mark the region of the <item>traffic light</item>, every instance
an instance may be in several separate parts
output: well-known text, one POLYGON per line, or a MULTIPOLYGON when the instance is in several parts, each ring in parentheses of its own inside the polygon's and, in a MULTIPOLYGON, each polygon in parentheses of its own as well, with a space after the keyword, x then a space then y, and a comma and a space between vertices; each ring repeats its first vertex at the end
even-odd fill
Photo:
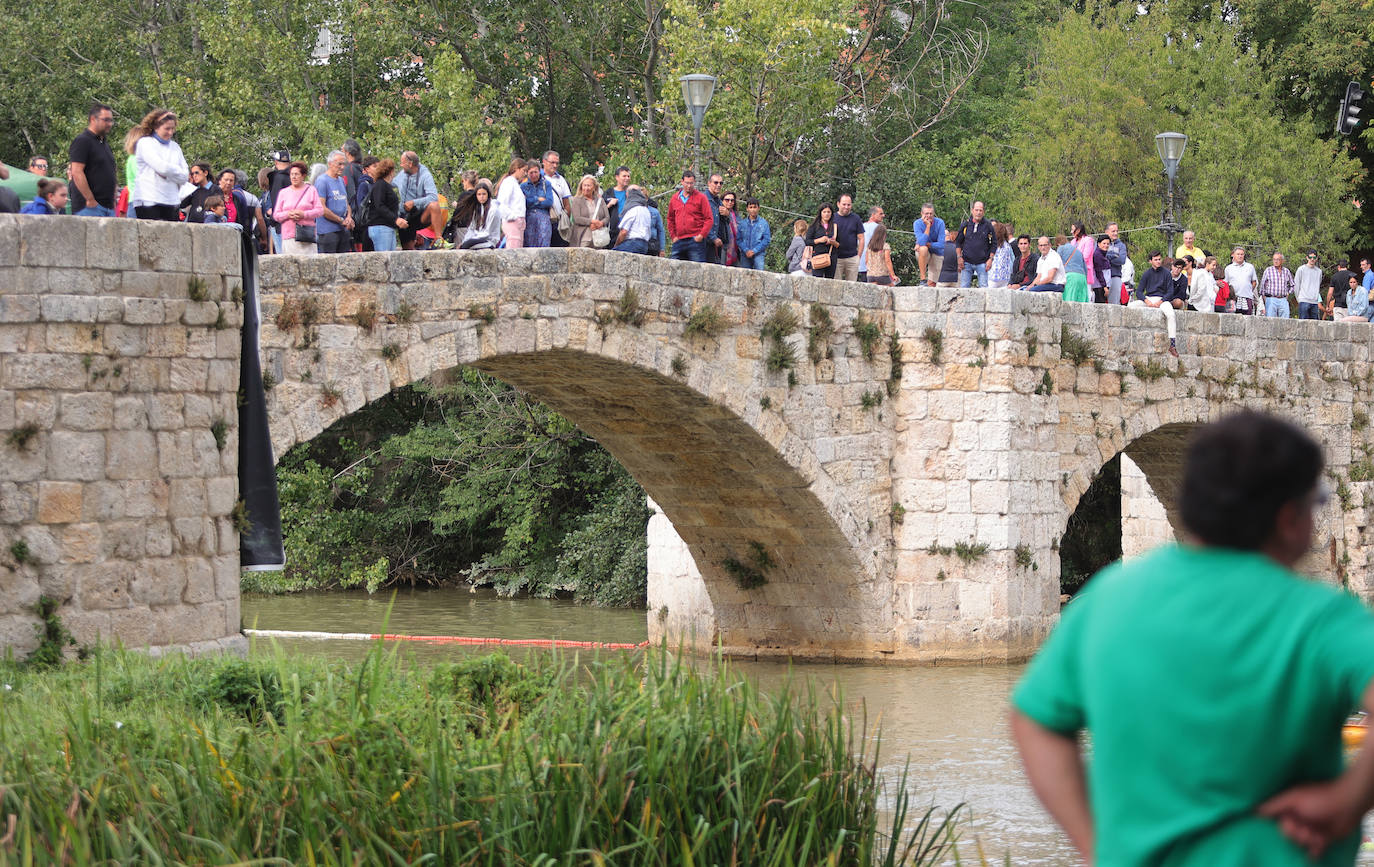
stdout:
POLYGON ((1362 109, 1362 102, 1368 94, 1360 88, 1357 82, 1352 81, 1348 83, 1344 97, 1341 102, 1337 122, 1337 134, 1346 135, 1352 133, 1359 122, 1362 109))

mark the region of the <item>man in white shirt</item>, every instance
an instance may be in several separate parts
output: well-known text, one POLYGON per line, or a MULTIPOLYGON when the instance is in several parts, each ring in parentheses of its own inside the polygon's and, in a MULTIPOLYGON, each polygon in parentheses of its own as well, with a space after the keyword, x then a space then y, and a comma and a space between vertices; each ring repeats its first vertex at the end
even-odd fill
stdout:
POLYGON ((864 234, 860 254, 858 277, 858 282, 867 282, 867 266, 866 257, 869 243, 877 226, 883 223, 886 214, 880 206, 873 206, 870 211, 869 219, 863 224, 864 234))
POLYGON ((554 225, 550 247, 567 247, 567 241, 558 229, 562 214, 570 214, 570 204, 571 190, 566 178, 559 173, 561 158, 557 151, 549 150, 543 156, 541 160, 542 173, 554 191, 555 197, 550 213, 550 218, 554 225))
POLYGON ((1245 315, 1254 315, 1256 311, 1255 288, 1258 282, 1258 276, 1253 265, 1245 261, 1245 251, 1243 247, 1236 246, 1232 253, 1232 263, 1225 268, 1224 276, 1236 301, 1236 312, 1245 315))
POLYGON ((1062 294, 1066 280, 1066 274, 1062 259, 1052 246, 1048 237, 1043 236, 1038 239, 1037 246, 1039 257, 1034 281, 1024 287, 1025 291, 1044 292, 1058 292, 1062 294))
POLYGON ((643 188, 632 185, 626 191, 626 209, 619 223, 619 229, 614 250, 624 252, 647 254, 652 224, 652 217, 643 188))
POLYGON ((1295 274, 1295 290, 1299 307, 1299 318, 1318 320, 1322 319, 1322 302, 1321 291, 1323 274, 1318 264, 1317 252, 1309 250, 1306 257, 1306 262, 1297 268, 1295 274))

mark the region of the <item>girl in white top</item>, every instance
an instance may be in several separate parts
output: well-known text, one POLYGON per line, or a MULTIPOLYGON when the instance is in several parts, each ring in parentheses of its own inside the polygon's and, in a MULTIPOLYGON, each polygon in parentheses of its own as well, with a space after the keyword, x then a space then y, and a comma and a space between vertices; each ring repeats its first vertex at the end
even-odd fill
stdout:
POLYGON ((525 197, 520 185, 520 179, 525 176, 525 163, 523 159, 515 158, 511 163, 507 174, 501 181, 498 188, 496 200, 502 219, 502 230, 504 234, 507 249, 522 248, 525 225, 525 197))
POLYGON ((177 115, 171 111, 161 108, 150 111, 126 136, 124 149, 134 157, 136 168, 135 197, 132 203, 136 208, 138 218, 174 222, 179 219, 178 210, 181 199, 181 186, 188 180, 189 170, 180 147, 173 138, 177 127, 177 115))
MULTIPOLYGON (((1212 271, 1216 263, 1216 258, 1212 256, 1206 256, 1204 263, 1191 267, 1190 283, 1188 293, 1188 304, 1194 310, 1204 312, 1214 312, 1215 302, 1218 289, 1212 271)), ((1189 260, 1185 257, 1185 263, 1189 260)))

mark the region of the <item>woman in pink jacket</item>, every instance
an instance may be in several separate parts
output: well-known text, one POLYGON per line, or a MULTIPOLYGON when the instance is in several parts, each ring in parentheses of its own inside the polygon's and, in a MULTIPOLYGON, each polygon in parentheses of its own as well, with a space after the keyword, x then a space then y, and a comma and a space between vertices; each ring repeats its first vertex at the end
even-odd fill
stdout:
POLYGON ((278 193, 273 214, 281 228, 282 254, 311 255, 317 251, 314 233, 315 221, 323 212, 323 206, 313 185, 307 183, 309 169, 302 161, 290 163, 289 174, 291 185, 278 193), (302 240, 299 235, 308 235, 310 240, 302 240))

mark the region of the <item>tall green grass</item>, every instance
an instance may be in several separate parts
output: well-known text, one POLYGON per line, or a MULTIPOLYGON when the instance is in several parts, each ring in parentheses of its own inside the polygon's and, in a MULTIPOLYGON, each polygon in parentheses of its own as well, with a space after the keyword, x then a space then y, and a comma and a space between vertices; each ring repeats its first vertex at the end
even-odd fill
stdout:
POLYGON ((909 817, 905 779, 892 781, 884 803, 875 746, 832 702, 795 689, 770 696, 717 670, 696 671, 660 651, 593 662, 532 657, 526 665, 498 655, 428 668, 408 667, 379 647, 359 665, 293 659, 148 659, 138 654, 104 651, 92 662, 45 673, 0 664, 0 837, 0 863, 220 863, 536 865, 887 865, 935 863, 949 856, 956 827, 950 816, 909 817))

